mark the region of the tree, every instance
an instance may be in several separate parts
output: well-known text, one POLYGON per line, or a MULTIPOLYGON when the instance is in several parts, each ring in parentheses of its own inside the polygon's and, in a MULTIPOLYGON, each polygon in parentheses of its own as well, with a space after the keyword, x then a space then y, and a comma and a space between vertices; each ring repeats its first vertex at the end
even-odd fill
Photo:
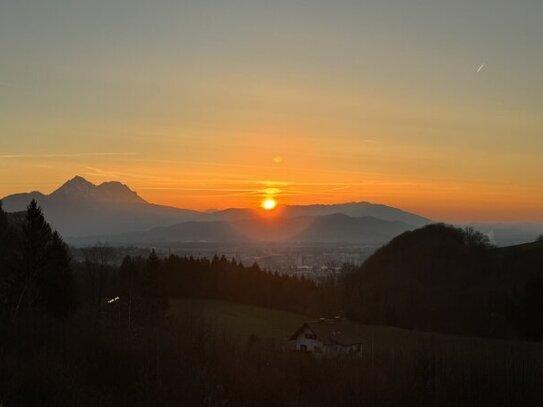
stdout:
POLYGON ((136 264, 133 258, 127 255, 123 260, 119 272, 120 276, 120 280, 121 298, 127 302, 127 315, 128 329, 131 330, 132 319, 132 315, 133 303, 135 291, 135 284, 137 276, 137 269, 136 264))
POLYGON ((60 319, 63 319, 69 316, 75 311, 77 304, 74 276, 70 267, 70 258, 67 247, 59 234, 55 231, 53 234, 48 253, 48 257, 47 272, 41 275, 39 283, 42 291, 42 299, 45 310, 51 315, 60 319))
POLYGON ((144 308, 148 315, 156 315, 164 312, 168 306, 168 300, 167 293, 164 286, 164 282, 162 276, 162 266, 161 261, 153 249, 146 262, 142 282, 142 296, 144 308))
POLYGON ((43 214, 36 201, 32 200, 27 209, 22 229, 21 240, 19 246, 18 261, 19 267, 17 271, 16 284, 17 298, 14 312, 16 316, 21 309, 25 308, 29 310, 33 310, 39 301, 39 289, 38 284, 39 276, 46 272, 47 258, 47 250, 52 238, 52 231, 49 225, 45 220, 43 214))
POLYGON ((483 249, 488 248, 492 246, 490 240, 488 236, 478 231, 471 227, 467 227, 463 229, 465 240, 465 244, 470 248, 479 248, 483 249))
POLYGON ((18 267, 16 271, 14 288, 16 301, 14 312, 15 317, 23 309, 32 312, 43 311, 57 318, 64 318, 68 316, 75 310, 76 302, 75 286, 71 269, 68 250, 58 233, 52 231, 36 201, 32 200, 27 209, 18 246, 18 267))

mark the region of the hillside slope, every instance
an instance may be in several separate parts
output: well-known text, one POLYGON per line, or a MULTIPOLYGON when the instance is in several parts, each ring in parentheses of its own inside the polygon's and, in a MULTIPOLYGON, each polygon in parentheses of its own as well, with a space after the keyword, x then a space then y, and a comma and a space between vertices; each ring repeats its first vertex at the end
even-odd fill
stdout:
POLYGON ((506 337, 514 335, 507 320, 506 307, 514 291, 522 291, 531 275, 543 276, 543 244, 536 243, 498 249, 489 246, 485 236, 476 232, 467 232, 450 226, 435 224, 402 234, 375 252, 350 278, 348 285, 350 289, 348 302, 354 318, 369 323, 387 324, 414 329, 475 335, 506 337))

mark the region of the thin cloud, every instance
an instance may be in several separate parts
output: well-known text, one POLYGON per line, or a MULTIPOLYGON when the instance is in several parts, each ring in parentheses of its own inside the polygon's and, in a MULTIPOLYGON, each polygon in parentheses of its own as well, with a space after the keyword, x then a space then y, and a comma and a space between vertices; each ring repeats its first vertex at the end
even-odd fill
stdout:
POLYGON ((97 157, 120 156, 132 156, 137 155, 140 153, 130 152, 96 152, 94 153, 78 153, 56 154, 0 154, 0 158, 4 159, 39 158, 66 158, 89 157, 97 157))

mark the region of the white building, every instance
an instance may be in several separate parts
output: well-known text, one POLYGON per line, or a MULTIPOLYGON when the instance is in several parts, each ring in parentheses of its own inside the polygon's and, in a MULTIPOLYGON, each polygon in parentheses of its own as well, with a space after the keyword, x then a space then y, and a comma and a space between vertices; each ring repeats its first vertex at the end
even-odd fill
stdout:
POLYGON ((325 353, 356 353, 361 352, 363 341, 354 331, 348 322, 344 319, 338 317, 330 319, 321 318, 319 321, 306 322, 288 339, 295 342, 295 349, 302 352, 325 353))

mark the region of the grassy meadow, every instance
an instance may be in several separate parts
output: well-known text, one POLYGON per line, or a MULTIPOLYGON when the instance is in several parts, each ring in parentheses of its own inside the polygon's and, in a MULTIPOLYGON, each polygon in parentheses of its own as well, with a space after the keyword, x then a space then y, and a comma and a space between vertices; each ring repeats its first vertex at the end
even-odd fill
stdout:
MULTIPOLYGON (((543 365, 543 344, 533 342, 501 340, 424 332, 402 329, 393 327, 353 324, 353 328, 364 341, 362 357, 407 358, 429 355, 433 356, 446 355, 455 355, 463 359, 469 364, 469 360, 486 359, 497 361, 508 359, 525 359, 543 365)), ((315 318, 300 314, 242 304, 213 300, 191 299, 171 300, 169 313, 173 316, 187 314, 200 316, 212 325, 241 341, 247 340, 250 335, 255 335, 265 340, 272 340, 279 346, 290 347, 288 337, 304 322, 315 318)))

